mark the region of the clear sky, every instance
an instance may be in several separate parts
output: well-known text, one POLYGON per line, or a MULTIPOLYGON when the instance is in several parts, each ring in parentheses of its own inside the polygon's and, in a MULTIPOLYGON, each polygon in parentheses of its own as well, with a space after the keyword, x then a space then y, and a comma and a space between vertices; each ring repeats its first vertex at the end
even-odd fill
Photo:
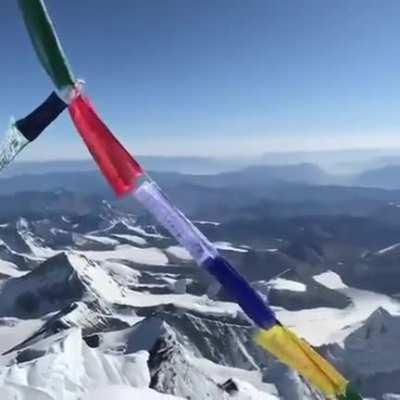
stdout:
MULTIPOLYGON (((269 151, 400 146, 400 1, 393 0, 72 0, 48 0, 47 4, 70 62, 77 76, 86 80, 86 91, 92 98, 109 126, 134 154, 195 155, 225 156, 258 154, 269 151)), ((0 118, 5 129, 11 116, 20 117, 37 105, 52 89, 51 83, 36 60, 17 8, 16 0, 1 0, 0 16, 1 74, 0 118)), ((82 158, 87 155, 66 114, 26 152, 25 159, 82 158)))

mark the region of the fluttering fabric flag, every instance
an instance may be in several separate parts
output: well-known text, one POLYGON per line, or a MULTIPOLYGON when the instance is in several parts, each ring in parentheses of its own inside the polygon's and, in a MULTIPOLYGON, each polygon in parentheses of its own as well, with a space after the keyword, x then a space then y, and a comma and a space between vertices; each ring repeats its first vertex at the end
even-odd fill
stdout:
POLYGON ((30 142, 36 139, 67 107, 67 104, 53 91, 47 99, 27 116, 16 121, 15 126, 22 135, 30 142))
POLYGON ((20 9, 26 26, 34 48, 42 65, 52 80, 61 96, 64 97, 64 94, 69 92, 75 85, 75 80, 61 46, 52 22, 45 5, 42 0, 18 0, 20 9))
POLYGON ((255 341, 262 347, 269 352, 273 354, 284 363, 297 370, 302 371, 302 375, 320 389, 324 394, 330 398, 335 398, 351 400, 362 400, 361 396, 355 391, 350 383, 329 363, 323 358, 304 340, 300 338, 287 328, 281 325, 276 325, 272 329, 266 330, 260 330, 255 337, 255 341), (291 356, 296 353, 296 357, 291 356))
POLYGON ((187 249, 199 266, 210 273, 241 307, 244 312, 258 328, 255 340, 261 347, 273 354, 281 361, 296 370, 307 379, 328 398, 354 400, 362 399, 357 393, 352 391, 349 383, 337 370, 306 343, 278 321, 273 311, 242 275, 221 255, 215 247, 172 203, 151 178, 146 175, 142 167, 122 146, 96 112, 87 98, 80 94, 61 47, 48 13, 42 0, 18 0, 34 46, 41 62, 60 92, 67 88, 69 109, 73 122, 103 174, 118 195, 132 194, 181 245, 187 249))
POLYGON ((306 343, 285 327, 281 325, 277 325, 268 330, 260 330, 256 336, 256 342, 262 347, 282 361, 294 369, 302 371, 302 375, 317 386, 328 396, 335 396, 336 393, 345 394, 348 382, 306 343))
POLYGON ((43 103, 24 118, 18 120, 12 123, 7 132, 0 146, 0 171, 4 169, 27 145, 38 137, 59 115, 68 106, 57 95, 54 91, 43 103))
POLYGON ((29 142, 21 132, 16 128, 15 123, 12 123, 5 135, 1 143, 0 148, 0 171, 1 171, 12 162, 17 155, 24 149, 29 142))
POLYGON ((119 142, 97 114, 94 108, 88 98, 78 94, 69 106, 69 111, 75 126, 102 172, 118 196, 124 195, 131 191, 136 185, 137 179, 143 175, 143 171, 141 167, 119 142))
POLYGON ((160 224, 172 234, 175 238, 191 255, 198 264, 201 264, 209 258, 217 257, 218 253, 214 246, 169 200, 154 181, 147 180, 140 185, 133 193, 134 197, 153 215, 160 224))

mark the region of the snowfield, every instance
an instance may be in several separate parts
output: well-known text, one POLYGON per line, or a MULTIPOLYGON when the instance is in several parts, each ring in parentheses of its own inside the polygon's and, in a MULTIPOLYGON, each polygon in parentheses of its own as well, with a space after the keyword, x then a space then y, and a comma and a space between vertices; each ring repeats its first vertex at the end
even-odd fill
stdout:
POLYGON ((126 386, 118 385, 120 386, 115 385, 113 386, 108 386, 102 387, 90 392, 78 400, 110 400, 110 398, 117 400, 130 400, 134 399, 143 400, 183 400, 182 398, 174 396, 169 395, 161 394, 151 389, 139 389, 126 386))
POLYGON ((338 343, 342 345, 344 340, 349 334, 360 326, 364 320, 378 308, 382 308, 394 315, 400 315, 400 302, 388 296, 367 291, 346 287, 336 273, 329 271, 327 273, 315 276, 314 279, 323 284, 329 288, 337 290, 347 296, 352 300, 352 304, 345 309, 341 310, 330 308, 317 308, 309 310, 303 310, 294 312, 277 308, 279 319, 287 325, 291 327, 313 345, 318 346, 330 343, 338 343))
POLYGON ((147 245, 147 240, 141 237, 136 235, 122 234, 114 234, 115 237, 124 239, 134 244, 143 245, 143 246, 147 245))
POLYGON ((185 261, 189 261, 193 260, 193 259, 187 250, 180 246, 176 245, 177 246, 171 246, 166 249, 166 252, 169 254, 173 255, 173 256, 185 261))
POLYGON ((20 271, 16 265, 10 262, 2 260, 0 260, 0 274, 11 277, 17 277, 25 275, 28 271, 20 271))
POLYGON ((215 247, 219 250, 222 250, 235 252, 244 253, 248 252, 248 250, 247 249, 233 246, 230 242, 220 241, 218 242, 214 242, 215 247))
POLYGON ((116 240, 108 237, 102 236, 88 235, 84 235, 84 237, 90 240, 96 241, 103 244, 108 245, 117 245, 120 243, 116 240))
POLYGON ((314 274, 313 279, 316 281, 330 289, 346 289, 347 287, 343 282, 339 275, 332 271, 327 271, 315 276, 314 274))
POLYGON ((108 260, 134 260, 137 264, 154 265, 168 265, 168 260, 167 256, 163 252, 163 251, 155 247, 141 248, 130 245, 117 245, 114 250, 96 251, 80 251, 80 253, 84 255, 93 260, 99 261, 108 260))
POLYGON ((307 289, 306 285, 300 282, 295 281, 282 278, 277 278, 269 281, 269 285, 274 288, 280 290, 286 290, 298 292, 305 292, 307 289))

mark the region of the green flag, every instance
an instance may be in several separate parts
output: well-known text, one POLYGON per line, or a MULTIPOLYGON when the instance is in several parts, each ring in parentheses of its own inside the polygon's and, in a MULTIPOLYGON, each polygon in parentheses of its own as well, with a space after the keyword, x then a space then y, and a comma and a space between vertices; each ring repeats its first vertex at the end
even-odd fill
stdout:
POLYGON ((45 5, 42 0, 19 0, 19 5, 32 42, 41 63, 59 91, 63 90, 74 85, 75 80, 71 71, 64 53, 45 5))

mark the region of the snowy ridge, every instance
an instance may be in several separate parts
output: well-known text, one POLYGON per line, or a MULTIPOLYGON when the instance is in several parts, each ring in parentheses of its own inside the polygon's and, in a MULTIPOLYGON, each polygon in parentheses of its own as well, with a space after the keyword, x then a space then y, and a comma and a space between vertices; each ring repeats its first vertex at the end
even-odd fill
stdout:
POLYGON ((34 271, 21 277, 10 279, 3 283, 0 288, 3 301, 0 307, 0 312, 3 316, 16 314, 21 316, 31 314, 41 315, 56 310, 84 297, 91 302, 100 301, 100 303, 118 301, 122 296, 122 289, 107 273, 93 262, 82 256, 71 253, 62 253, 46 261, 34 271))
POLYGON ((120 357, 104 354, 88 347, 82 339, 80 330, 75 328, 58 337, 56 336, 51 344, 45 342, 43 347, 39 343, 20 354, 20 359, 25 362, 6 367, 0 367, 0 378, 1 392, 7 400, 17 398, 21 400, 44 399, 61 399, 78 400, 86 392, 102 385, 127 385, 137 387, 148 387, 150 379, 147 367, 148 353, 140 352, 134 355, 120 357))

